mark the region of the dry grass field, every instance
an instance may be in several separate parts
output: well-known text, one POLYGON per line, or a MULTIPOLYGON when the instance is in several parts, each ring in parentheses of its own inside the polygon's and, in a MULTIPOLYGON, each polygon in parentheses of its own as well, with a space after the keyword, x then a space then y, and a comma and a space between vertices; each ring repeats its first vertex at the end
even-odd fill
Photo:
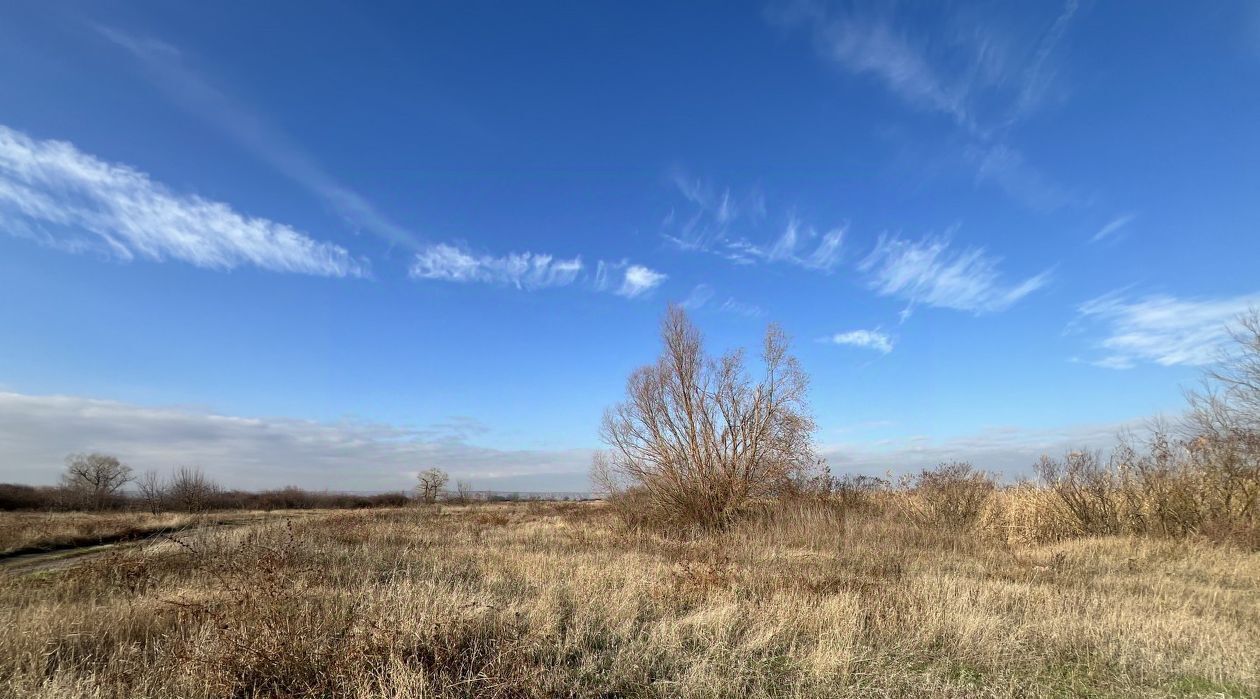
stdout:
POLYGON ((275 516, 265 512, 236 512, 224 514, 191 514, 166 512, 155 514, 140 512, 5 512, 0 515, 0 556, 29 551, 50 550, 137 538, 212 524, 249 522, 275 516))
POLYGON ((294 521, 204 531, 114 552, 57 573, 0 576, 0 697, 26 697, 839 696, 1067 697, 1260 696, 1260 554, 1194 540, 1115 537, 1080 538, 1054 543, 1013 543, 983 531, 959 534, 912 526, 891 509, 868 507, 847 513, 819 504, 779 505, 722 532, 691 539, 624 529, 605 505, 533 503, 321 513, 294 521))

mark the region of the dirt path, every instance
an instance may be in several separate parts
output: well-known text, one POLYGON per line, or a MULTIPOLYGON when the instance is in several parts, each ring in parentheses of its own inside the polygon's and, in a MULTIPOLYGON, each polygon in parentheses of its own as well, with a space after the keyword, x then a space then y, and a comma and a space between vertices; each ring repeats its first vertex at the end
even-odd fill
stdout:
POLYGON ((257 517, 242 519, 227 519, 187 527, 156 531, 140 535, 132 534, 122 535, 116 540, 107 540, 85 545, 62 547, 46 550, 13 553, 0 557, 0 574, 23 576, 37 573, 57 571, 86 563, 121 549, 138 548, 147 545, 159 543, 169 536, 199 533, 215 530, 232 529, 273 522, 291 520, 309 516, 314 513, 303 512, 269 517, 257 517))

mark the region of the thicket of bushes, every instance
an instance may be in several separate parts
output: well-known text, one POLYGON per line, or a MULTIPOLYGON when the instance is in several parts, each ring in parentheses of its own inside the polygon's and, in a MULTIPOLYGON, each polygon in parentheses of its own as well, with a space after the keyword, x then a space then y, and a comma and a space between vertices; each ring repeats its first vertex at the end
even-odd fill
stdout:
POLYGON ((1043 457, 1037 467, 1039 480, 1002 487, 995 478, 964 463, 946 464, 903 481, 899 487, 883 486, 865 494, 866 506, 890 506, 900 516, 921 527, 987 533, 1012 543, 1043 543, 1090 535, 1135 535, 1177 538, 1198 537, 1260 549, 1260 453, 1240 444, 1217 444, 1201 436, 1177 440, 1164 431, 1155 430, 1141 446, 1127 439, 1105 460, 1098 452, 1073 451, 1058 459, 1043 457))

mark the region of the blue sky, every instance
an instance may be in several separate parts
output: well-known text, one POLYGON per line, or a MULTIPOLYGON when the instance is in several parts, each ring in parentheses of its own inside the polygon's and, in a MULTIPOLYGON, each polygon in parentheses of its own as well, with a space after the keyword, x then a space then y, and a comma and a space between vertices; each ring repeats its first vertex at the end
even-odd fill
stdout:
POLYGON ((105 448, 143 469, 195 463, 228 484, 373 489, 406 487, 414 472, 435 464, 486 487, 582 490, 601 411, 620 397, 627 372, 655 356, 657 322, 668 301, 687 304, 713 350, 755 343, 768 321, 784 325, 811 377, 821 445, 835 471, 907 470, 954 457, 1013 474, 1043 450, 1104 445, 1118 427, 1181 407, 1181 393, 1213 357, 1231 316, 1260 301, 1260 12, 1254 4, 1093 3, 431 3, 16 3, 0 8, 0 480, 53 482, 66 452, 105 448))

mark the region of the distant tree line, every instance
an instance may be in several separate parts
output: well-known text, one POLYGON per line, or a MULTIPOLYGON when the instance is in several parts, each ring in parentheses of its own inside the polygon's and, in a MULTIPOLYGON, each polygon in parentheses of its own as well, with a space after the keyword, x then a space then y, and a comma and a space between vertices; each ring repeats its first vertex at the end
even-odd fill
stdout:
POLYGON ((448 490, 449 475, 440 469, 431 468, 418 472, 415 490, 368 494, 308 490, 295 486, 255 491, 223 488, 197 467, 180 467, 167 474, 150 470, 138 474, 115 456, 94 452, 68 455, 60 483, 54 487, 0 483, 0 510, 89 511, 201 512, 231 510, 361 509, 377 507, 531 500, 589 499, 586 495, 575 493, 516 493, 473 489, 470 483, 461 480, 448 490))
POLYGON ((226 510, 348 509, 410 505, 414 500, 404 491, 376 494, 356 494, 306 490, 295 486, 256 491, 223 488, 197 467, 181 467, 168 474, 150 470, 136 476, 131 468, 114 456, 100 453, 70 454, 60 483, 55 486, 35 486, 0 483, 0 510, 79 510, 92 511, 115 510, 199 512, 226 510))

